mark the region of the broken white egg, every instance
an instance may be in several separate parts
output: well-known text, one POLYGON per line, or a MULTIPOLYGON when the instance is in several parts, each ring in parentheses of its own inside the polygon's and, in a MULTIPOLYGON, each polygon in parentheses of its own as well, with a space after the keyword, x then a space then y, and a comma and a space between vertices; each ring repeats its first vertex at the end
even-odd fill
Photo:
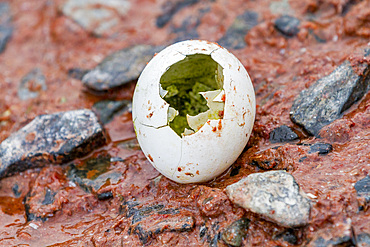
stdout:
POLYGON ((243 150, 250 136, 255 118, 255 96, 253 86, 246 70, 239 60, 231 53, 217 44, 206 41, 192 40, 176 43, 166 48, 156 55, 147 65, 138 79, 133 98, 132 113, 136 135, 141 148, 148 159, 159 172, 170 179, 180 183, 191 183, 208 181, 221 174, 236 160, 243 150))

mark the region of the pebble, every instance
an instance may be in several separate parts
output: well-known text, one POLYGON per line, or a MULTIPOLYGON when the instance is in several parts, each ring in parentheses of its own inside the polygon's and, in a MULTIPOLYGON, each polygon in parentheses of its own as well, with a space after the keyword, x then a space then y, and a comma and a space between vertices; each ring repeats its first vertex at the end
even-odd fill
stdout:
POLYGON ((285 125, 281 125, 283 126, 280 126, 271 131, 269 135, 270 136, 269 139, 271 143, 275 143, 288 142, 293 141, 298 139, 298 135, 289 127, 285 125))
POLYGON ((244 218, 234 222, 229 226, 226 228, 222 234, 222 237, 223 241, 229 245, 234 246, 241 246, 243 238, 246 235, 249 224, 249 219, 244 218))
POLYGON ((340 65, 330 74, 320 79, 306 90, 303 90, 295 100, 291 108, 290 115, 292 121, 301 126, 311 135, 319 136, 320 129, 342 116, 344 111, 348 109, 353 104, 362 98, 364 94, 368 91, 370 82, 370 74, 365 72, 370 68, 370 65, 366 63, 366 57, 370 58, 370 48, 368 48, 363 51, 363 62, 358 64, 356 67, 352 67, 350 61, 346 60, 340 65), (353 70, 356 69, 357 73, 353 70))
POLYGON ((95 35, 99 36, 111 31, 115 26, 121 22, 121 18, 125 16, 130 7, 130 2, 127 0, 81 0, 77 1, 73 0, 67 0, 62 7, 61 10, 64 15, 72 19, 85 29, 95 35))
POLYGON ((356 182, 354 186, 355 189, 359 198, 363 198, 363 202, 359 203, 360 204, 360 208, 361 210, 367 208, 370 203, 370 177, 368 174, 366 177, 356 182))
POLYGON ((50 163, 57 164, 61 164, 85 155, 106 142, 103 132, 103 127, 100 125, 96 116, 91 110, 82 109, 46 115, 42 115, 38 116, 25 126, 10 136, 0 144, 0 178, 12 175, 30 168, 43 166, 50 163))
POLYGON ((333 150, 333 148, 331 144, 327 143, 316 143, 311 146, 310 147, 310 151, 309 149, 308 153, 315 153, 317 152, 319 154, 327 154, 333 150))
POLYGON ((13 29, 11 21, 11 10, 9 4, 6 2, 0 2, 0 53, 1 53, 5 50, 6 46, 12 35, 13 31, 13 29))
POLYGON ((46 91, 47 89, 46 81, 45 77, 42 72, 40 68, 35 68, 25 75, 21 80, 18 90, 18 97, 22 100, 26 100, 34 98, 37 98, 40 94, 41 91, 46 91))
POLYGON ((98 102, 94 104, 92 108, 93 110, 97 115, 99 119, 102 124, 106 124, 112 121, 116 115, 118 115, 122 113, 131 109, 131 101, 127 100, 118 101, 104 100, 98 102))
POLYGON ((226 187, 226 191, 229 198, 235 204, 260 215, 264 218, 286 227, 297 227, 305 225, 309 223, 310 204, 310 200, 304 197, 301 193, 298 185, 293 176, 286 172, 281 170, 276 171, 270 171, 262 173, 255 173, 250 175, 236 183, 233 184, 226 187))
POLYGON ((275 20, 274 25, 275 27, 279 32, 287 37, 293 37, 298 34, 299 30, 300 22, 300 20, 292 16, 286 15, 284 15, 275 20))
POLYGON ((94 91, 106 91, 126 84, 137 79, 144 68, 156 52, 159 52, 163 47, 158 47, 147 45, 136 45, 131 47, 120 50, 108 56, 99 64, 93 69, 84 75, 82 79, 83 84, 88 88, 94 91))
POLYGON ((167 0, 169 1, 165 1, 165 2, 162 6, 163 11, 162 14, 157 17, 156 22, 157 27, 161 28, 165 26, 172 19, 175 14, 185 7, 195 4, 199 2, 199 0, 167 0))
POLYGON ((246 46, 245 39, 244 39, 249 30, 250 30, 255 26, 258 24, 258 13, 251 11, 247 11, 242 14, 236 17, 236 18, 233 23, 228 30, 227 30, 225 34, 218 42, 220 45, 228 49, 241 49, 245 47, 246 46))

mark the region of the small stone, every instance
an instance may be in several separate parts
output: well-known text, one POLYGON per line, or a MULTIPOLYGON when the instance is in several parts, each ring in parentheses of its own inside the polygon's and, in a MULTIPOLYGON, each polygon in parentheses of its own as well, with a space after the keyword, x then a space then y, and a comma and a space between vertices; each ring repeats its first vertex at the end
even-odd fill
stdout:
POLYGON ((108 56, 92 70, 83 76, 82 81, 86 87, 95 91, 106 91, 126 84, 138 78, 144 68, 156 52, 158 52, 164 47, 155 47, 147 45, 137 45, 116 52, 108 56))
POLYGON ((282 239, 287 242, 293 245, 296 245, 298 240, 296 234, 295 236, 294 230, 290 228, 279 234, 274 237, 274 239, 282 239))
POLYGON ((20 85, 18 91, 18 97, 22 100, 26 100, 34 98, 37 98, 40 94, 41 91, 45 91, 47 90, 46 81, 45 77, 42 72, 39 68, 35 68, 25 75, 21 80, 20 85))
POLYGON ((245 218, 233 222, 230 226, 226 228, 222 234, 222 237, 223 241, 229 245, 234 246, 241 246, 243 238, 246 234, 249 224, 249 220, 245 218))
POLYGON ((290 113, 291 120, 304 128, 309 134, 318 136, 321 128, 329 124, 342 116, 343 112, 348 109, 351 105, 360 100, 370 87, 370 73, 366 73, 370 66, 366 61, 366 58, 370 59, 370 48, 365 48, 362 53, 363 57, 362 62, 360 61, 353 67, 348 59, 340 65, 330 74, 320 79, 306 90, 303 90, 293 103, 290 113))
POLYGON ((241 49, 245 47, 246 46, 245 39, 244 39, 246 35, 252 28, 258 24, 258 13, 251 11, 247 11, 242 14, 236 17, 236 18, 233 23, 222 38, 218 41, 219 44, 224 47, 230 49, 241 49))
POLYGON ((104 135, 102 126, 100 125, 96 116, 92 111, 83 109, 57 113, 49 115, 42 115, 37 117, 32 121, 21 129, 14 133, 0 144, 0 178, 12 175, 21 171, 31 168, 43 166, 50 163, 61 164, 85 155, 94 149, 104 144, 106 140, 104 135))
POLYGON ((360 180, 354 185, 355 189, 357 192, 357 196, 362 197, 364 197, 366 201, 370 203, 370 177, 368 174, 366 177, 360 180))
POLYGON ((109 184, 117 184, 122 177, 122 173, 110 169, 111 161, 111 157, 108 155, 102 155, 102 156, 91 158, 85 161, 77 166, 75 164, 71 164, 68 170, 68 178, 73 182, 79 185, 86 191, 96 193, 99 189, 103 188, 105 184, 109 181, 109 184))
POLYGON ((299 30, 300 22, 300 20, 292 16, 286 15, 284 15, 275 20, 275 21, 274 25, 276 29, 277 30, 282 34, 288 37, 293 37, 298 34, 299 30))
POLYGON ((332 151, 333 148, 331 144, 327 143, 316 143, 311 146, 310 147, 310 151, 309 149, 308 153, 313 153, 318 152, 318 154, 327 154, 332 151))
POLYGON ((114 0, 81 0, 77 1, 73 0, 69 0, 64 3, 61 9, 63 14, 72 19, 76 22, 86 30, 96 35, 102 35, 108 32, 118 24, 121 22, 121 18, 125 16, 130 7, 130 2, 126 0, 122 0, 118 1, 114 0))
POLYGON ((161 28, 165 26, 173 17, 176 13, 185 7, 195 4, 199 2, 199 0, 170 0, 165 2, 163 6, 162 5, 163 13, 159 16, 157 17, 156 22, 157 27, 161 28))
POLYGON ((286 227, 296 227, 305 225, 309 223, 310 201, 302 195, 296 182, 293 176, 286 172, 278 170, 280 171, 271 171, 263 173, 254 173, 236 183, 233 184, 226 187, 227 194, 232 202, 246 209, 258 214, 267 219, 286 227))
POLYGON ((131 109, 131 101, 127 100, 118 101, 104 100, 98 102, 94 104, 92 108, 99 118, 99 119, 102 124, 106 124, 113 120, 113 118, 123 112, 131 109))
POLYGON ((271 143, 286 142, 293 141, 298 139, 298 135, 289 127, 285 125, 283 125, 276 128, 272 131, 270 133, 270 137, 269 139, 271 143))
POLYGON ((73 68, 68 70, 68 76, 75 79, 80 80, 82 80, 83 76, 90 71, 89 69, 73 68))
POLYGON ((13 28, 11 22, 11 12, 9 4, 6 2, 0 2, 0 53, 2 53, 5 49, 6 45, 11 37, 12 36, 13 28))

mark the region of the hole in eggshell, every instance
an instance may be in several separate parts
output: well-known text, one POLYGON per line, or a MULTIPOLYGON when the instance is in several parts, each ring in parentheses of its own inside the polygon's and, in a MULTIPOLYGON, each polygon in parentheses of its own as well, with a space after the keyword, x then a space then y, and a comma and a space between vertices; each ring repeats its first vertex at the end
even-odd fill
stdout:
POLYGON ((223 90, 223 69, 218 63, 214 61, 210 55, 200 54, 188 55, 182 60, 170 66, 166 72, 161 76, 159 94, 170 106, 167 115, 168 125, 181 137, 186 135, 190 135, 196 132, 210 119, 223 119, 223 115, 225 102, 225 94, 223 90))

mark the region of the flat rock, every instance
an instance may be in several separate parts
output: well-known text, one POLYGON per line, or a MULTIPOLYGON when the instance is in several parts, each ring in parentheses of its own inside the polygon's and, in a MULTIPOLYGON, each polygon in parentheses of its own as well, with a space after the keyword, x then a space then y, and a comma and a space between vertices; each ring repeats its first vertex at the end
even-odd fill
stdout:
POLYGON ((370 82, 370 73, 368 73, 370 66, 366 61, 366 59, 370 59, 370 48, 364 49, 362 54, 363 60, 358 62, 354 67, 348 59, 340 65, 330 74, 320 79, 306 90, 303 90, 293 103, 290 113, 291 120, 299 125, 303 126, 306 131, 312 135, 318 136, 320 129, 342 116, 344 111, 348 109, 353 104, 363 97, 364 94, 368 91, 370 82))
POLYGON ((333 150, 333 148, 331 144, 327 143, 316 143, 312 145, 309 150, 308 153, 315 153, 317 152, 319 154, 327 154, 333 150))
POLYGON ((224 47, 230 49, 240 49, 245 47, 246 46, 245 39, 244 39, 249 30, 251 29, 258 24, 258 14, 255 12, 251 11, 247 11, 242 14, 236 17, 236 18, 233 23, 226 32, 224 36, 219 40, 218 41, 219 44, 224 47))
POLYGON ((118 101, 104 100, 98 102, 94 104, 92 108, 97 115, 101 123, 104 124, 108 123, 113 120, 114 117, 125 111, 129 111, 131 108, 131 101, 127 100, 118 101))
POLYGON ((260 215, 265 218, 285 227, 296 227, 305 225, 309 223, 310 204, 310 200, 304 197, 300 191, 299 187, 293 176, 286 172, 281 170, 277 171, 271 171, 263 173, 254 173, 234 184, 227 186, 226 191, 229 198, 235 204, 260 215))
POLYGON ((146 45, 136 45, 116 52, 106 57, 103 61, 90 71, 83 76, 82 81, 86 87, 95 91, 105 91, 121 86, 138 78, 144 68, 156 52, 159 52, 164 47, 157 47, 146 45))
POLYGON ((137 235, 143 244, 145 244, 149 242, 151 238, 166 231, 173 231, 180 232, 189 231, 193 229, 195 224, 195 221, 191 215, 186 211, 174 208, 166 208, 163 204, 147 205, 140 205, 140 203, 127 201, 122 204, 121 211, 127 218, 131 218, 131 225, 129 233, 137 235))
POLYGON ((289 127, 285 125, 281 125, 283 126, 280 126, 271 131, 269 135, 270 136, 269 139, 271 143, 277 143, 293 141, 298 139, 298 135, 289 127))
POLYGON ((286 15, 284 15, 275 20, 274 25, 275 27, 279 32, 287 37, 294 37, 299 32, 300 20, 292 16, 286 15))
POLYGON ((120 23, 120 19, 125 16, 127 12, 130 7, 130 2, 126 0, 81 0, 77 1, 73 0, 69 0, 64 3, 61 9, 62 13, 66 16, 72 19, 76 22, 86 30, 96 35, 102 35, 108 32, 118 24, 120 23))
POLYGON ((18 90, 18 97, 22 100, 26 100, 34 98, 37 98, 40 94, 41 91, 45 91, 47 90, 46 79, 42 72, 39 68, 35 68, 25 75, 21 80, 18 90))
POLYGON ((9 4, 5 2, 0 2, 0 53, 4 51, 6 45, 11 37, 13 30, 13 28, 11 22, 11 12, 9 4))
POLYGON ((41 115, 37 117, 28 124, 10 136, 0 144, 0 178, 11 175, 29 168, 38 167, 51 163, 58 164, 64 163, 87 154, 96 148, 104 144, 106 140, 103 133, 103 129, 96 116, 91 110, 82 109, 71 111, 63 112, 47 115, 41 115))
POLYGON ((199 0, 168 0, 170 1, 165 1, 165 2, 162 7, 162 14, 157 17, 156 22, 157 27, 161 28, 165 26, 173 17, 174 15, 182 9, 188 6, 195 4, 199 2, 199 0))

